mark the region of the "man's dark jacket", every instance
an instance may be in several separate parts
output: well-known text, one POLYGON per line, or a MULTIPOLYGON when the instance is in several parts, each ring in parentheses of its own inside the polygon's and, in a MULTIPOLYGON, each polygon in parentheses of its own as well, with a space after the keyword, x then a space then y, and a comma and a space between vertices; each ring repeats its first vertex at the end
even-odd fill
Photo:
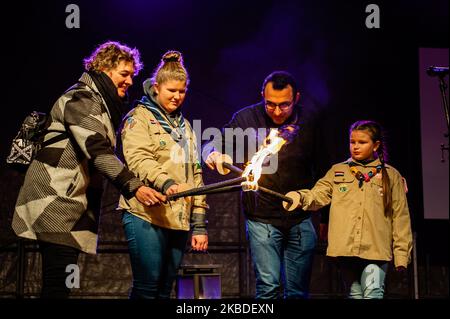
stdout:
MULTIPOLYGON (((312 187, 317 179, 322 176, 317 176, 317 168, 321 163, 318 153, 318 130, 314 123, 313 115, 307 113, 301 106, 295 104, 293 114, 281 125, 276 125, 266 113, 263 102, 244 108, 235 113, 229 123, 224 126, 224 132, 226 128, 240 128, 244 130, 252 128, 253 138, 235 139, 233 143, 234 155, 237 149, 242 150, 244 147, 244 164, 252 158, 247 158, 247 151, 249 140, 256 138, 259 146, 265 136, 258 136, 258 129, 265 128, 266 136, 271 128, 277 128, 289 124, 297 125, 299 129, 292 142, 285 144, 278 153, 278 168, 274 174, 263 174, 258 183, 260 185, 282 194, 295 190, 312 187)), ((305 212, 300 209, 289 213, 282 208, 282 201, 270 195, 260 192, 242 192, 243 207, 244 213, 248 219, 276 226, 280 228, 287 229, 310 216, 310 212, 305 212)), ((224 140, 221 145, 214 145, 217 150, 225 154, 227 148, 224 140)), ((238 163, 233 158, 235 165, 243 167, 242 163, 238 163)))

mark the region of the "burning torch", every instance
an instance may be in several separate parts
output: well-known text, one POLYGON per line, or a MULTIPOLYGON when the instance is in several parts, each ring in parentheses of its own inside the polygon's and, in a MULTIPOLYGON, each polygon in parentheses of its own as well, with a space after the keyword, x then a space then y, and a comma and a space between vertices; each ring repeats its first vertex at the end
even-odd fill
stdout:
POLYGON ((258 185, 258 181, 261 176, 263 163, 266 158, 277 153, 298 128, 288 125, 281 130, 271 129, 269 134, 266 138, 258 151, 254 155, 248 165, 243 170, 233 165, 231 157, 224 153, 216 162, 217 171, 222 175, 228 175, 230 171, 240 175, 240 177, 235 178, 197 188, 194 188, 167 196, 168 200, 174 200, 179 198, 198 195, 220 193, 236 191, 257 191, 262 192, 279 199, 283 200, 283 206, 287 211, 291 211, 298 207, 300 200, 300 195, 296 192, 290 192, 285 195, 258 185))

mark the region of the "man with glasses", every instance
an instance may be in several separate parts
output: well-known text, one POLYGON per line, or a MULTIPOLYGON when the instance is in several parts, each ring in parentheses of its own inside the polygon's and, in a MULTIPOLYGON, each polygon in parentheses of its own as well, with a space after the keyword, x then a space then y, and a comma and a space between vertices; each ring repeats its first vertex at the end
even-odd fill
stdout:
MULTIPOLYGON (((317 238, 309 213, 300 210, 290 213, 284 211, 281 201, 264 193, 248 191, 243 193, 242 200, 247 232, 256 279, 256 299, 274 299, 280 297, 281 286, 284 287, 283 298, 308 298, 313 256, 317 238)), ((205 163, 212 169, 216 169, 216 164, 223 152, 230 149, 226 144, 233 143, 235 153, 248 148, 249 141, 256 139, 260 144, 265 136, 260 136, 260 132, 267 132, 272 128, 282 128, 286 125, 292 125, 298 128, 297 132, 288 143, 284 145, 276 155, 278 159, 276 170, 271 174, 262 174, 258 184, 284 194, 292 190, 312 187, 316 179, 315 166, 318 152, 316 148, 314 126, 303 108, 299 106, 300 94, 293 76, 287 72, 277 71, 270 74, 264 81, 261 94, 264 100, 259 103, 239 110, 224 128, 242 129, 246 133, 253 132, 252 136, 242 137, 237 136, 233 141, 224 141, 220 144, 215 143, 205 163)), ((252 153, 241 162, 234 160, 235 165, 241 165, 250 160, 252 153)))

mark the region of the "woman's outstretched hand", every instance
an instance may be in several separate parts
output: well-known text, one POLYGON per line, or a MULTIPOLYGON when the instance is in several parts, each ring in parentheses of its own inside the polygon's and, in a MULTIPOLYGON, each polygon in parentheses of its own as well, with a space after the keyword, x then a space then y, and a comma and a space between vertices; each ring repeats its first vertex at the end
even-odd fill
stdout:
POLYGON ((166 201, 166 196, 155 190, 146 186, 142 186, 140 187, 139 187, 135 194, 135 197, 143 204, 147 206, 152 206, 161 204, 161 203, 166 201))

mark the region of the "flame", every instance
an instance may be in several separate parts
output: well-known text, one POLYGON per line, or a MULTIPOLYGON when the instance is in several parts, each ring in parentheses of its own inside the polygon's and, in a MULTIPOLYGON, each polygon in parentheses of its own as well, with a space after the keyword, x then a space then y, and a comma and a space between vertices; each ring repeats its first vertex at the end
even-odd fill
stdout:
POLYGON ((281 148, 287 141, 283 138, 279 136, 279 133, 277 129, 271 129, 269 134, 264 141, 259 150, 255 153, 250 162, 245 169, 241 177, 246 177, 247 181, 240 183, 244 191, 254 190, 254 191, 258 189, 258 181, 261 175, 263 163, 266 157, 274 154, 278 152, 281 148))

